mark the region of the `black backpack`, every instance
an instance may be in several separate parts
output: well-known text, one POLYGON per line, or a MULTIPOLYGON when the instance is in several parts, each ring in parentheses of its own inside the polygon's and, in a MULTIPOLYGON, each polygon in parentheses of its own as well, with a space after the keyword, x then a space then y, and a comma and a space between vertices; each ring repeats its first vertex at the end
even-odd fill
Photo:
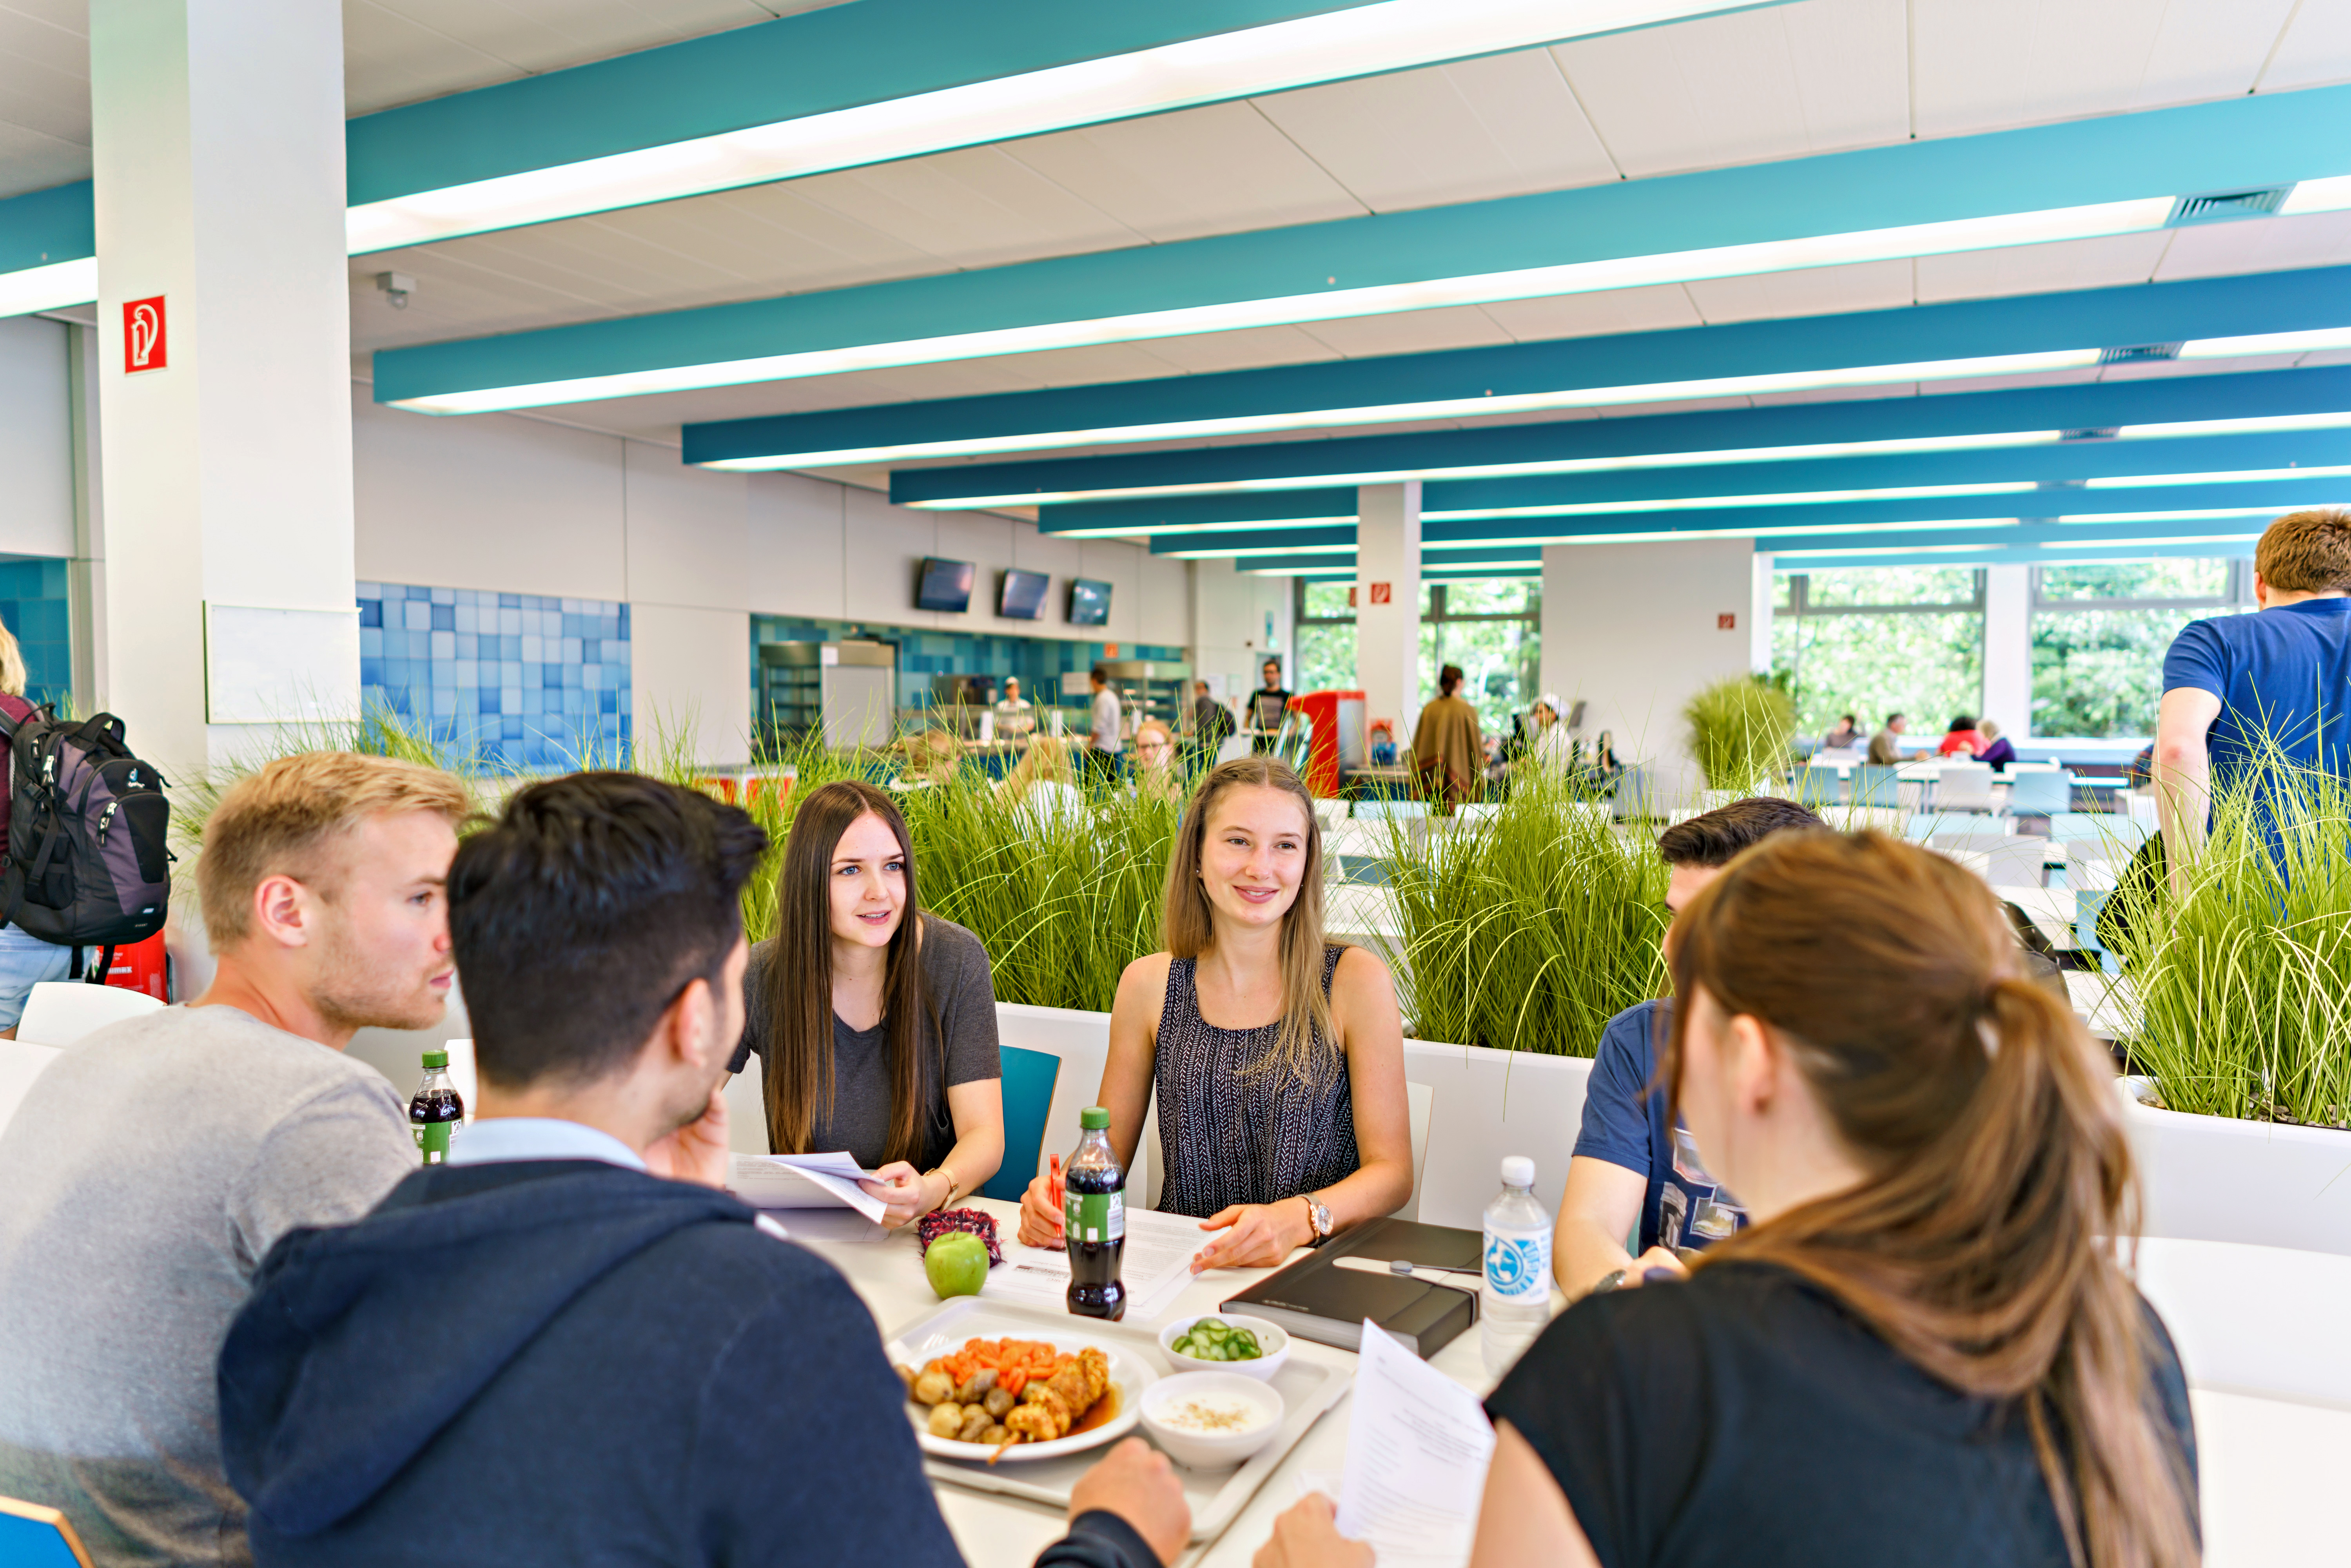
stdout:
POLYGON ((114 946, 139 942, 163 929, 168 910, 171 855, 166 843, 170 812, 160 772, 124 747, 122 721, 109 713, 77 721, 60 721, 44 706, 19 721, 0 711, 0 739, 5 739, 10 758, 6 859, 0 878, 0 923, 11 923, 43 941, 77 947, 74 973, 81 973, 79 947, 95 945, 107 949, 90 980, 100 983, 112 963, 114 946))

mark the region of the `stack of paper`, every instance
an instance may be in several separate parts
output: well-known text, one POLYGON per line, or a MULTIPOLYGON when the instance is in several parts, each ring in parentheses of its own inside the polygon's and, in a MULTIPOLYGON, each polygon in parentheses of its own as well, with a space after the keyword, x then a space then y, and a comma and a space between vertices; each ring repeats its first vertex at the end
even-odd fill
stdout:
POLYGON ((1495 1439, 1478 1396, 1405 1349, 1368 1320, 1364 1322, 1336 1522, 1341 1535, 1372 1544, 1381 1568, 1460 1568, 1468 1563, 1495 1439))
POLYGON ((730 1156, 727 1190, 750 1206, 762 1209, 850 1207, 879 1224, 887 1206, 866 1193, 859 1182, 876 1179, 877 1172, 862 1169, 850 1153, 837 1152, 825 1154, 730 1156))

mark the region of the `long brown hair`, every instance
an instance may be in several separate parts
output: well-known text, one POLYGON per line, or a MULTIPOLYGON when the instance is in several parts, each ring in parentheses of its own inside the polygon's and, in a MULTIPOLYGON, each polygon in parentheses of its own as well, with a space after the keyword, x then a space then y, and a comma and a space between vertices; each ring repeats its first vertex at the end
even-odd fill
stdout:
MULTIPOLYGON (((1961 1392, 2016 1404, 2027 1423, 2074 1563, 2095 1568, 2183 1568, 2199 1561, 2189 1472, 2152 1391, 2147 1318, 2108 1240, 2136 1235, 2137 1187, 2107 1064, 2066 1007, 2024 977, 1997 905, 1981 881, 1947 859, 1876 833, 1808 832, 1777 833, 1740 856, 1680 915, 1670 956, 1677 994, 1690 999, 1702 988, 1727 1015, 1754 1017, 1785 1045, 1844 1143, 1874 1174, 1856 1187, 1811 1201, 1708 1249, 1704 1267, 1741 1260, 1782 1265, 1832 1293, 1917 1366, 1961 1392)), ((1677 1090, 1692 1007, 1678 1007, 1660 1077, 1677 1090)))
POLYGON ((1255 786, 1292 795, 1304 815, 1305 860, 1295 899, 1284 915, 1280 943, 1283 1007, 1276 1039, 1267 1056, 1246 1072, 1280 1066, 1301 1082, 1319 1082, 1334 1068, 1340 1055, 1322 981, 1325 949, 1322 903, 1322 848, 1311 796, 1290 767, 1272 758, 1253 756, 1225 762, 1207 774, 1186 810, 1173 845, 1163 905, 1163 944, 1175 958, 1196 958, 1210 947, 1213 936, 1211 905, 1202 878, 1202 854, 1208 820, 1218 800, 1232 789, 1255 786))
POLYGON ((905 867, 905 898, 901 920, 887 946, 883 990, 891 1094, 890 1129, 883 1159, 918 1161, 925 1147, 935 1086, 944 1082, 944 1041, 919 959, 920 921, 914 859, 905 821, 888 794, 862 780, 841 779, 816 789, 796 808, 778 874, 777 935, 767 977, 769 1037, 764 1088, 771 1146, 780 1153, 806 1153, 819 1117, 830 1124, 835 1105, 831 906, 831 859, 843 833, 862 816, 876 815, 891 829, 905 867))

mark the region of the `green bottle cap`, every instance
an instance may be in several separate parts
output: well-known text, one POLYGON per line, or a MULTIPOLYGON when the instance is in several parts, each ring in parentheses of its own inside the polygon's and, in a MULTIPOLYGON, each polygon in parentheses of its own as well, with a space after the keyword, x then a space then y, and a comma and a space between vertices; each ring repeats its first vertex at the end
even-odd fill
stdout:
POLYGON ((423 1056, 423 1066, 428 1070, 442 1069, 447 1067, 449 1057, 445 1050, 425 1051, 423 1056))
POLYGON ((1110 1126, 1110 1114, 1106 1108, 1099 1106, 1083 1108, 1081 1113, 1081 1128, 1088 1131, 1105 1130, 1110 1126))

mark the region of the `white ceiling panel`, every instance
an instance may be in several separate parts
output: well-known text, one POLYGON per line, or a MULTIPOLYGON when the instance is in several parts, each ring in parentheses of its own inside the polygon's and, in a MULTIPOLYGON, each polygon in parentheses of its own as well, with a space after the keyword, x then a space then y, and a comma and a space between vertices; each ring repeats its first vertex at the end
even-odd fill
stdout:
POLYGON ((2175 231, 2154 232, 1921 257, 1915 262, 1919 303, 2119 286, 2147 281, 2160 266, 2175 231))
POLYGON ((1902 140, 1908 132, 1903 0, 1804 0, 1804 4, 1768 7, 1568 44, 1552 50, 1622 173, 1631 178, 1717 165, 1761 162, 1902 140))
POLYGON ((1005 152, 1153 241, 1358 215, 1368 210, 1250 104, 1237 101, 1002 143, 1005 152))
POLYGON ((1540 48, 1443 67, 1326 85, 1256 99, 1256 106, 1358 200, 1376 211, 1488 199, 1614 180, 1617 174, 1550 52, 1540 48))
POLYGON ((2157 275, 2163 279, 2340 265, 2351 261, 2351 213, 2331 213, 2192 226, 2177 231, 2157 275))
POLYGON ((1149 346, 1151 352, 1184 373, 1204 373, 1331 360, 1339 356, 1303 329, 1290 325, 1182 336, 1155 340, 1149 346))
POLYGON ((1490 318, 1520 341, 1663 329, 1704 324, 1695 303, 1681 285, 1663 285, 1496 303, 1482 308, 1490 318))
POLYGON ((1051 256, 1104 249, 1137 243, 1141 236, 1027 164, 996 147, 983 147, 829 174, 794 183, 795 194, 958 267, 991 267, 1051 256))
POLYGON ((1903 259, 1806 269, 1689 283, 1686 287, 1707 323, 1845 313, 1907 306, 1914 301, 1912 262, 1903 259))
POLYGON ((1458 307, 1310 323, 1302 329, 1345 358, 1417 353, 1442 350, 1506 344, 1514 340, 1479 307, 1458 307))
POLYGON ((2294 15, 2259 83, 2262 90, 2281 90, 2330 84, 2351 79, 2351 6, 2341 0, 2305 0, 2294 15))
POLYGON ((60 140, 0 119, 0 199, 88 178, 90 172, 90 153, 87 145, 60 140))
POLYGON ((60 141, 87 147, 91 134, 87 40, 72 32, 0 5, 0 120, 60 141))

